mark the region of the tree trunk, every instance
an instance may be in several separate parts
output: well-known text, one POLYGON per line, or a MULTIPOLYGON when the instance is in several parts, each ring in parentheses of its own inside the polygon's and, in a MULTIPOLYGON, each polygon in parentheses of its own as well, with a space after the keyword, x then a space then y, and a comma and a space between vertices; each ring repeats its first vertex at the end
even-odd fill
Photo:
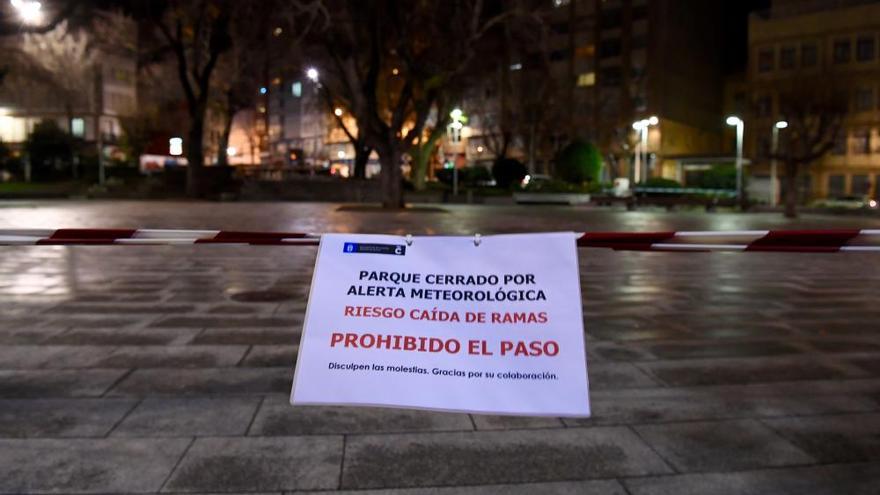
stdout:
POLYGON ((372 149, 365 145, 364 145, 362 141, 355 141, 353 144, 355 151, 353 177, 357 179, 362 179, 366 178, 366 168, 372 149))
POLYGON ((230 107, 227 111, 226 119, 223 130, 220 137, 218 148, 218 153, 217 166, 228 166, 229 164, 228 155, 226 151, 228 147, 234 116, 236 111, 230 107))
POLYGON ((796 164, 792 162, 788 162, 786 165, 786 174, 785 178, 786 184, 785 205, 784 214, 786 218, 797 218, 798 189, 797 185, 798 181, 798 168, 796 164))
POLYGON ((413 185, 415 190, 421 191, 425 189, 428 165, 433 154, 437 143, 442 133, 438 131, 432 130, 431 134, 426 142, 415 145, 411 148, 412 160, 413 167, 412 170, 413 185))
POLYGON ((426 183, 427 167, 433 148, 429 149, 427 146, 415 145, 411 151, 413 168, 412 169, 413 186, 415 190, 420 191, 424 190, 426 183))
POLYGON ((381 165, 382 204, 383 208, 390 209, 404 208, 404 203, 400 163, 402 154, 397 143, 391 143, 386 146, 384 150, 379 150, 379 157, 381 165))
POLYGON ((204 162, 204 154, 202 144, 204 121, 204 115, 199 116, 193 116, 191 126, 188 133, 187 158, 188 162, 187 171, 187 195, 192 198, 197 198, 201 197, 203 193, 201 181, 202 177, 202 170, 204 162))

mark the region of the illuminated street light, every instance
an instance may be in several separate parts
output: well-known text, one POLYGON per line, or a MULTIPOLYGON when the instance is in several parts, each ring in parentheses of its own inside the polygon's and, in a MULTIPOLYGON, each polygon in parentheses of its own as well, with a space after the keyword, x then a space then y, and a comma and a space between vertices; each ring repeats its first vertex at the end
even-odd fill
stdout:
POLYGON ((728 125, 736 127, 736 192, 737 200, 742 204, 743 194, 743 146, 744 124, 743 120, 736 116, 730 116, 725 120, 728 125))
POLYGON ((265 95, 267 92, 268 91, 266 87, 260 87, 259 92, 261 93, 259 94, 265 95))
POLYGON ((33 0, 10 0, 10 3, 17 12, 22 21, 26 24, 37 24, 41 22, 42 18, 42 14, 41 10, 42 6, 41 2, 33 0))
POLYGON ((226 148, 227 157, 228 156, 235 156, 237 153, 237 148, 232 146, 226 148))
POLYGON ((179 137, 174 137, 169 139, 169 154, 173 156, 179 156, 183 154, 183 139, 179 137))
POLYGON ((306 70, 306 74, 307 78, 315 82, 317 82, 318 78, 319 78, 319 74, 318 70, 313 67, 311 67, 306 70))
POLYGON ((780 120, 775 123, 772 130, 772 152, 773 156, 771 160, 771 165, 770 200, 770 205, 775 207, 778 203, 778 182, 777 161, 775 156, 778 150, 778 146, 779 130, 784 129, 788 127, 788 121, 780 120))
POLYGON ((640 140, 636 154, 635 159, 633 179, 634 183, 639 183, 642 177, 642 168, 645 167, 644 174, 647 177, 649 163, 647 150, 649 127, 659 125, 659 119, 656 115, 651 117, 637 121, 632 124, 632 128, 639 132, 640 140))
POLYGON ((337 108, 334 109, 334 115, 336 115, 338 117, 342 116, 343 112, 342 108, 337 107, 337 108))
POLYGON ((450 112, 450 116, 454 122, 458 122, 461 121, 463 114, 462 110, 459 108, 455 108, 450 112))
POLYGON ((346 152, 341 150, 337 152, 337 157, 340 159, 344 159, 346 156, 346 152))

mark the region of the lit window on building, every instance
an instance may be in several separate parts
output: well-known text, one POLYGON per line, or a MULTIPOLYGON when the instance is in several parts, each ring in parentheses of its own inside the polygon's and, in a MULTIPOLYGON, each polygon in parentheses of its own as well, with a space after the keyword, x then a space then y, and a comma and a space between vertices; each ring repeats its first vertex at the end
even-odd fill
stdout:
POLYGON ((301 97, 302 95, 302 83, 299 81, 297 81, 292 83, 291 88, 292 95, 297 98, 301 97))
POLYGON ((586 73, 581 73, 578 77, 577 82, 577 86, 582 87, 587 87, 595 85, 595 72, 588 72, 586 73))
POLYGON ((868 174, 856 174, 851 176, 851 190, 853 195, 863 196, 870 194, 871 184, 868 174))
POLYGON ((833 48, 833 63, 838 64, 849 63, 851 56, 851 44, 850 39, 846 38, 847 39, 838 39, 834 41, 833 48))
POLYGON ((874 107, 874 93, 873 88, 864 87, 860 88, 857 88, 854 93, 854 97, 853 106, 855 111, 871 111, 874 107))
POLYGON ((575 54, 577 58, 589 58, 595 55, 595 44, 587 44, 577 47, 575 50, 575 54))
POLYGON ((828 176, 828 197, 840 197, 845 195, 845 176, 841 174, 834 174, 828 176))
POLYGON ((857 38, 856 45, 856 57, 857 61, 861 62, 874 61, 876 54, 876 48, 875 37, 871 35, 867 36, 861 36, 857 38))
POLYGON ((868 129, 859 129, 854 131, 853 130, 851 141, 851 149, 853 154, 861 155, 870 153, 870 133, 868 129))
POLYGON ((815 67, 818 63, 818 46, 814 43, 806 43, 801 46, 801 67, 815 67))
POLYGON ((786 70, 790 70, 795 68, 796 62, 796 50, 794 46, 783 46, 780 50, 780 62, 779 60, 780 69, 786 70))
POLYGON ((85 126, 84 119, 80 118, 72 118, 70 125, 71 131, 71 135, 78 137, 84 137, 85 133, 85 126))
POLYGON ((775 63, 774 57, 774 53, 773 49, 764 49, 759 51, 758 56, 758 72, 765 72, 773 71, 775 63))

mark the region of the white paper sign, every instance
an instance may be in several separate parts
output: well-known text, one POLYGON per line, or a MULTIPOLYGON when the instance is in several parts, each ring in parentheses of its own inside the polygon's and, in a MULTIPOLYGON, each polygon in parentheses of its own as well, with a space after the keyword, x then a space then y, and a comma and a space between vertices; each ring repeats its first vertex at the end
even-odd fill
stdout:
POLYGON ((413 237, 409 245, 403 236, 330 234, 322 235, 298 356, 290 403, 401 407, 478 413, 544 416, 589 416, 590 411, 578 266, 574 233, 552 233, 484 236, 477 246, 474 237, 413 237))

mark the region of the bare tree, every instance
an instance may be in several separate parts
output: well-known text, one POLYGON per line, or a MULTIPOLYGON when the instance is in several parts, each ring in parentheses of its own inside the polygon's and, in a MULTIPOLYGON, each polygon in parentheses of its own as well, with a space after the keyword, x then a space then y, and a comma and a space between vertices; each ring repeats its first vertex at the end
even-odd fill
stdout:
POLYGON ((59 100, 64 102, 67 124, 69 126, 74 114, 74 105, 79 106, 81 110, 87 106, 89 95, 93 94, 95 85, 95 53, 91 39, 84 31, 70 30, 67 21, 62 21, 54 30, 41 34, 25 34, 20 44, 22 68, 24 73, 34 79, 50 85, 59 94, 59 100))
POLYGON ((133 7, 136 16, 146 20, 155 31, 155 38, 173 54, 177 68, 177 75, 184 94, 190 119, 186 142, 187 168, 187 194, 193 197, 199 197, 203 195, 202 172, 204 165, 204 132, 210 95, 212 76, 222 54, 231 49, 230 22, 233 1, 229 0, 203 0, 196 2, 187 2, 183 0, 170 0, 166 2, 152 2, 148 0, 135 0, 133 7))
POLYGON ((778 150, 770 153, 770 157, 779 160, 784 164, 785 179, 785 216, 791 218, 797 217, 797 209, 800 177, 810 165, 830 151, 834 147, 842 128, 842 123, 846 115, 848 104, 846 94, 839 91, 825 78, 803 76, 782 81, 774 85, 772 89, 778 96, 780 114, 788 123, 788 127, 781 133, 778 150))
POLYGON ((382 167, 381 180, 384 207, 397 208, 404 206, 400 166, 403 156, 422 133, 427 119, 438 98, 453 85, 473 57, 476 43, 499 20, 484 11, 483 1, 413 2, 402 0, 386 0, 368 3, 354 0, 328 0, 325 4, 331 20, 328 30, 315 39, 316 55, 324 60, 322 82, 338 101, 344 102, 354 115, 368 145, 377 150, 382 167))

